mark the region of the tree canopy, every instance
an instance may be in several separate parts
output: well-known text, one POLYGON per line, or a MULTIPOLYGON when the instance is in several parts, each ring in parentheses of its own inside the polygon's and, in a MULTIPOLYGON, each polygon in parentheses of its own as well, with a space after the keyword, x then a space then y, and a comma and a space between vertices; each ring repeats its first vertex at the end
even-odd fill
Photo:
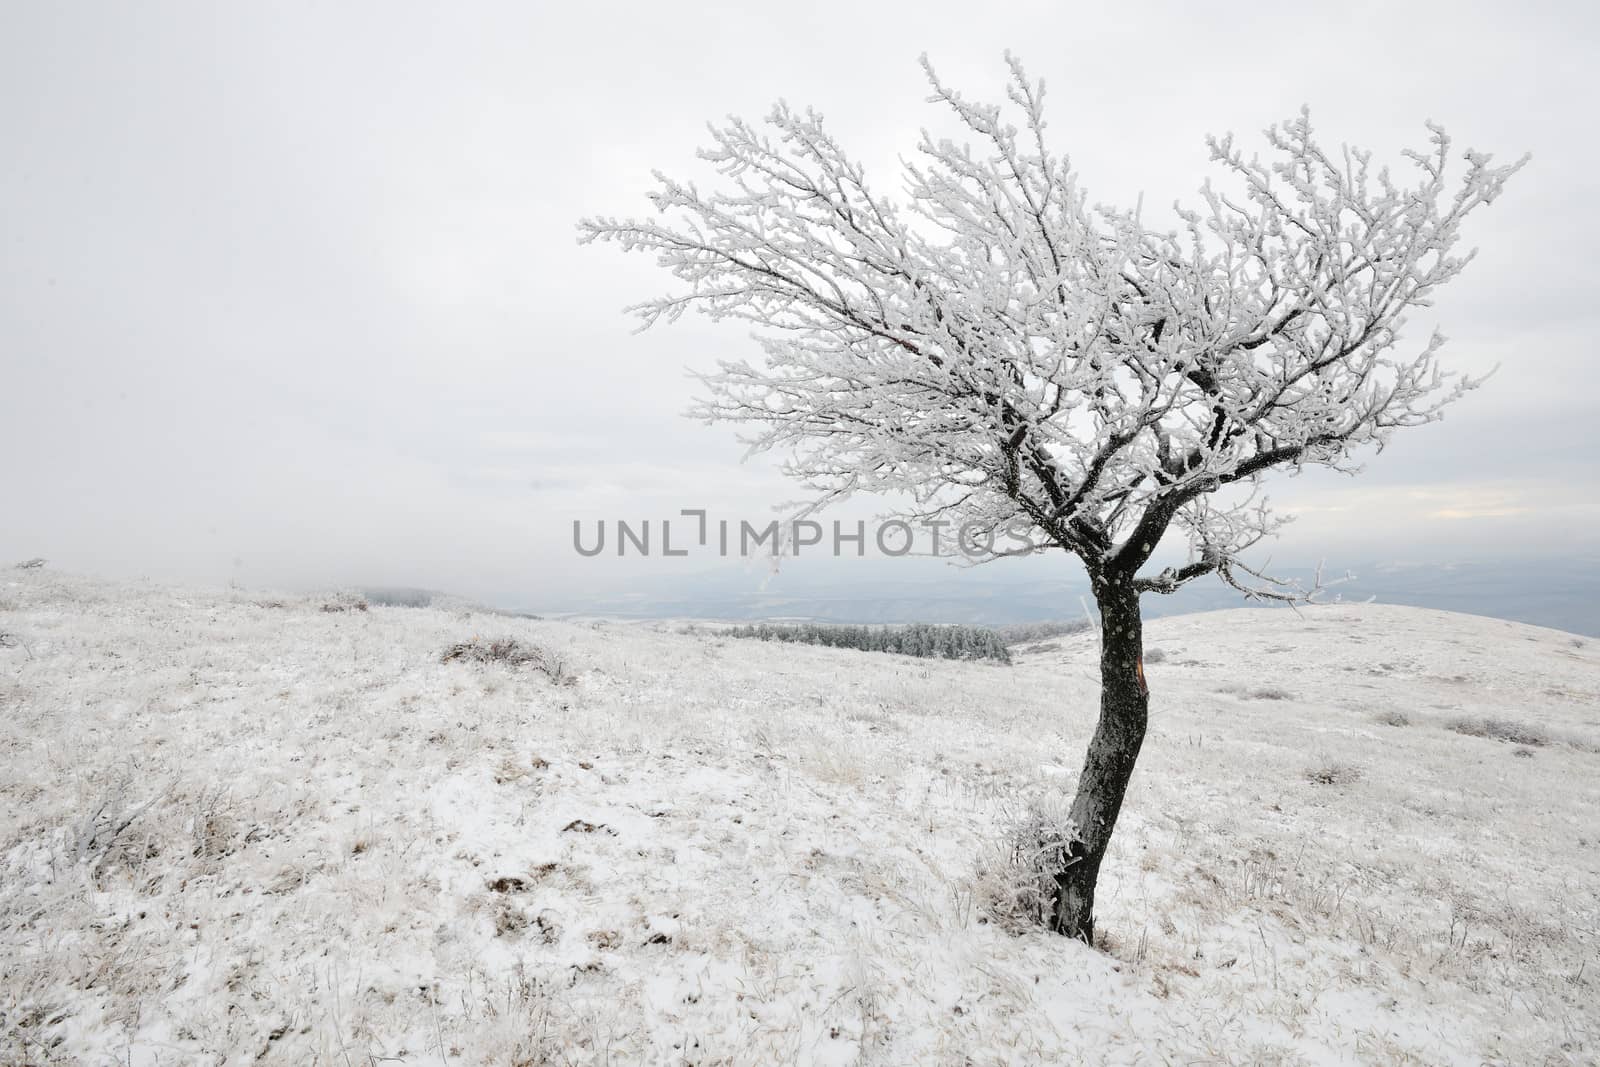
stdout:
POLYGON ((698 416, 746 424, 752 450, 782 449, 791 472, 826 502, 867 490, 908 493, 917 514, 1025 532, 1031 545, 1066 548, 1094 570, 1136 574, 1170 526, 1188 538, 1190 565, 1139 578, 1141 589, 1166 591, 1212 570, 1233 581, 1240 554, 1277 525, 1258 490, 1269 469, 1315 464, 1350 470, 1362 449, 1383 446, 1393 429, 1425 423, 1477 382, 1441 369, 1439 334, 1409 349, 1401 341, 1407 310, 1420 307, 1472 257, 1456 250, 1462 220, 1497 196, 1515 169, 1469 149, 1452 179, 1452 140, 1436 125, 1398 177, 1356 148, 1327 149, 1315 138, 1308 112, 1266 130, 1266 156, 1246 155, 1231 135, 1207 141, 1224 183, 1206 184, 1172 230, 1150 228, 1139 211, 1092 205, 1069 161, 1045 145, 1044 89, 1010 56, 1009 108, 973 103, 943 83, 923 58, 934 101, 951 110, 976 144, 922 135, 899 201, 872 192, 862 167, 831 138, 820 115, 777 104, 761 128, 736 118, 711 128, 712 145, 701 152, 728 181, 714 192, 658 174, 657 220, 584 219, 581 236, 651 253, 686 285, 679 292, 632 307, 646 326, 689 310, 757 323, 764 361, 730 360, 708 375, 698 416))

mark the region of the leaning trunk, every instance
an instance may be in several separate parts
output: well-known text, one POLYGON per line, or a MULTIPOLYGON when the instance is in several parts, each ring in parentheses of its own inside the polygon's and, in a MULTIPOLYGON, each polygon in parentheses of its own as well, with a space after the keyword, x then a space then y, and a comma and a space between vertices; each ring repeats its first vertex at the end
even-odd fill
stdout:
POLYGON ((1097 726, 1090 742, 1071 812, 1073 834, 1061 869, 1054 874, 1058 887, 1051 924, 1056 932, 1092 943, 1094 894, 1099 870, 1126 792, 1146 730, 1148 697, 1142 666, 1142 631, 1139 596, 1130 577, 1095 576, 1094 591, 1101 615, 1101 702, 1097 726))

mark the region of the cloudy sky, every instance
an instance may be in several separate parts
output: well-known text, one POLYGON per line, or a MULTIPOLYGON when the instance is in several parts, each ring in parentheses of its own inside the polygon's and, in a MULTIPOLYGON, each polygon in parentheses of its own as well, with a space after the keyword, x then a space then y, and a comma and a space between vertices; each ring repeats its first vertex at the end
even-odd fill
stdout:
POLYGON ((1557 556, 1593 546, 1600 473, 1594 442, 1597 224, 1593 122, 1598 19, 1591 5, 1347 4, 1308 11, 1208 5, 874 4, 5 4, 0 20, 0 560, 43 554, 60 566, 106 574, 283 586, 348 583, 425 585, 523 603, 623 579, 616 562, 579 560, 570 548, 572 519, 660 516, 691 505, 756 518, 794 493, 765 463, 742 463, 731 432, 680 417, 694 390, 684 370, 750 350, 743 328, 690 320, 637 336, 618 308, 664 290, 667 280, 647 259, 574 243, 581 215, 643 213, 651 168, 693 176, 706 122, 732 112, 757 118, 778 97, 818 107, 886 191, 931 111, 916 60, 926 50, 946 80, 977 97, 999 98, 1007 47, 1048 83, 1052 135, 1099 201, 1190 199, 1206 172, 1204 134, 1234 130, 1245 138, 1308 103, 1322 134, 1394 157, 1435 119, 1467 146, 1535 160, 1467 231, 1482 256, 1435 307, 1455 368, 1501 371, 1438 425, 1403 435, 1358 478, 1310 476, 1277 484, 1273 500, 1301 516, 1276 549, 1279 558, 1557 556))

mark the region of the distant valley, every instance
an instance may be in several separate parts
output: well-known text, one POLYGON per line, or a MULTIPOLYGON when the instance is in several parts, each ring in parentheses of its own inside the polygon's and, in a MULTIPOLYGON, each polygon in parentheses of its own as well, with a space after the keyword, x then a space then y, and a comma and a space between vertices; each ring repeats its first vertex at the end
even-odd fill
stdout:
MULTIPOLYGON (((924 565, 905 568, 917 572, 904 580, 889 574, 893 566, 862 564, 871 573, 858 577, 841 575, 842 565, 822 575, 791 567, 773 575, 733 568, 696 575, 652 577, 624 588, 598 587, 591 595, 498 606, 536 613, 598 615, 627 618, 790 619, 860 623, 925 622, 992 624, 1081 617, 1089 587, 1082 575, 1042 579, 1018 566, 959 569, 924 565)), ((1434 563, 1361 563, 1324 571, 1328 583, 1348 572, 1356 576, 1325 589, 1323 601, 1364 601, 1449 610, 1600 636, 1600 559, 1434 563)), ((1242 594, 1213 578, 1200 580, 1170 596, 1146 595, 1144 604, 1148 618, 1243 606, 1242 594)), ((1282 568, 1276 573, 1309 585, 1315 576, 1312 567, 1282 568)))

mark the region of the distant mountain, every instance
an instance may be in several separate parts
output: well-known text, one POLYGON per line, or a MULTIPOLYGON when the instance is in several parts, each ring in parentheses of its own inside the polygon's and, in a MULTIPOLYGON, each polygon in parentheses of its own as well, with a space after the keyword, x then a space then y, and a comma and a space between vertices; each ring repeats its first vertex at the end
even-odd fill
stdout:
POLYGON ((363 586, 356 589, 371 605, 416 608, 464 608, 510 617, 539 618, 534 613, 482 604, 436 590, 414 587, 377 587, 363 586))
MULTIPOLYGON (((1537 625, 1600 637, 1600 560, 1576 559, 1509 562, 1418 563, 1371 563, 1348 568, 1356 576, 1329 589, 1326 599, 1352 601, 1373 599, 1378 602, 1453 611, 1537 625)), ((1174 595, 1164 610, 1158 598, 1146 598, 1147 608, 1154 614, 1177 614, 1237 606, 1240 594, 1216 582, 1196 584, 1174 595)), ((1310 581, 1311 570, 1291 571, 1290 576, 1310 581)))
MULTIPOLYGON (((590 596, 529 605, 527 610, 630 618, 777 619, 864 623, 932 622, 992 625, 1084 617, 1089 583, 1080 573, 1041 577, 1037 568, 1019 566, 966 569, 920 566, 907 578, 894 577, 888 564, 863 564, 861 576, 840 575, 841 566, 820 574, 789 568, 773 576, 730 567, 697 575, 652 577, 621 590, 597 590, 590 596)), ((1355 577, 1329 586, 1322 600, 1365 601, 1433 608, 1522 622, 1600 637, 1600 559, 1576 558, 1563 560, 1447 562, 1369 562, 1323 573, 1327 583, 1353 572, 1355 577)), ((1147 595, 1144 609, 1151 618, 1245 605, 1242 594, 1213 578, 1202 579, 1169 596, 1147 595)), ((1277 575, 1310 584, 1315 572, 1309 567, 1275 568, 1277 575)))

